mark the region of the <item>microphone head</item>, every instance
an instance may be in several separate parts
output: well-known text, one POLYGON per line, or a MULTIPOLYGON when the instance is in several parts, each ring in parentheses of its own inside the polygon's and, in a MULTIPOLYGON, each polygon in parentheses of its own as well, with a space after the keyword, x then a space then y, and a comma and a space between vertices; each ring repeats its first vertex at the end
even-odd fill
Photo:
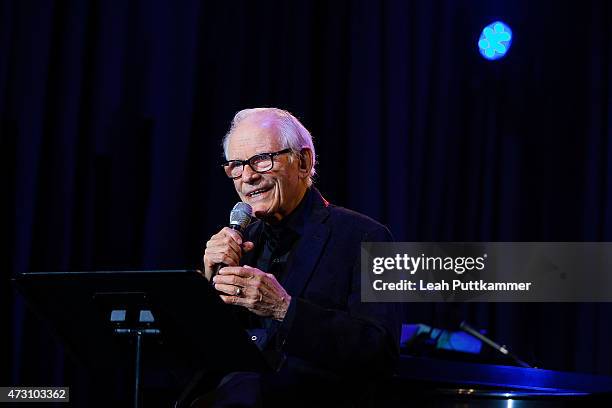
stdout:
POLYGON ((242 233, 249 224, 251 220, 253 210, 249 204, 242 202, 237 202, 233 208, 230 213, 230 219, 229 223, 231 228, 235 229, 242 233))

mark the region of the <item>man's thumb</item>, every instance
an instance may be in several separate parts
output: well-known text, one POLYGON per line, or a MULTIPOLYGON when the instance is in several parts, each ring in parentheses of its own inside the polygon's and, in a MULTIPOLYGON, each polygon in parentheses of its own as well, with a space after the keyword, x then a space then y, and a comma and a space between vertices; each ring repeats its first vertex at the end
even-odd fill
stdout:
POLYGON ((255 246, 253 242, 249 241, 245 242, 244 241, 242 245, 242 249, 244 252, 248 252, 251 251, 254 247, 255 246))

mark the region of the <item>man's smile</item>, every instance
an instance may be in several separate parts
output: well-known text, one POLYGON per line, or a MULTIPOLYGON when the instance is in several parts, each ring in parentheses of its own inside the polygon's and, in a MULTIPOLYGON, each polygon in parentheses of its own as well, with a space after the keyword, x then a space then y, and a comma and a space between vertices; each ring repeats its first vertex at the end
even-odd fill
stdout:
POLYGON ((246 194, 247 197, 254 200, 259 198, 263 198, 268 192, 272 190, 273 186, 266 186, 268 187, 264 187, 258 188, 246 194))

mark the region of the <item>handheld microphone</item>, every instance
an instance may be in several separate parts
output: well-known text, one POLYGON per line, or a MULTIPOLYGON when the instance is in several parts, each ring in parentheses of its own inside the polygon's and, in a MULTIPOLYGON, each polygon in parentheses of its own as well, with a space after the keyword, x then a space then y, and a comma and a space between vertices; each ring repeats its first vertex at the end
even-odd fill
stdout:
POLYGON ((242 202, 237 202, 234 206, 230 213, 229 228, 238 231, 241 235, 250 223, 252 215, 252 208, 249 204, 242 202))
MULTIPOLYGON (((242 202, 237 202, 234 206, 230 213, 230 218, 228 227, 238 232, 241 236, 246 228, 250 223, 252 215, 252 208, 249 204, 242 202)), ((228 266, 222 263, 214 265, 213 272, 211 278, 216 275, 221 268, 226 266, 228 266)))

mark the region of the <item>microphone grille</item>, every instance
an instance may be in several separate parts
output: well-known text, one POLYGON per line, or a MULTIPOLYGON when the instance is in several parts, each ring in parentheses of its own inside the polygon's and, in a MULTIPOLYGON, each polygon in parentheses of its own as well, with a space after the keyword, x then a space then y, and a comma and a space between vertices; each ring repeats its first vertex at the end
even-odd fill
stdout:
POLYGON ((252 212, 252 208, 249 204, 242 202, 237 202, 230 213, 230 225, 237 225, 242 230, 248 226, 251 220, 252 212))

